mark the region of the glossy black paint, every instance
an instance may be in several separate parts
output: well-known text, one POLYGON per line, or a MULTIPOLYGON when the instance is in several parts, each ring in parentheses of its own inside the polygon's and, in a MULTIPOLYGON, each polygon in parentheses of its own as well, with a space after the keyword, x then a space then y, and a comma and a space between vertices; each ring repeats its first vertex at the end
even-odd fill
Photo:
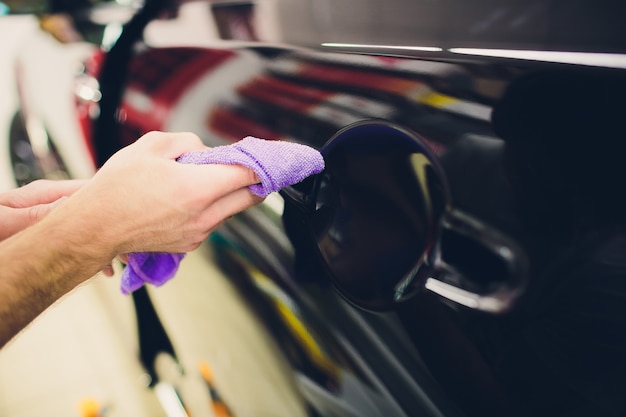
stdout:
MULTIPOLYGON (((354 18, 354 8, 310 2, 295 10, 285 23, 286 40, 298 46, 324 41, 437 46, 441 51, 417 51, 359 47, 292 49, 288 46, 238 45, 229 50, 235 56, 254 56, 260 63, 257 73, 227 89, 232 100, 219 100, 199 109, 209 132, 203 139, 211 145, 227 143, 242 134, 294 140, 320 148, 343 127, 362 120, 383 119, 416 133, 442 166, 452 204, 512 238, 528 254, 530 281, 515 308, 501 315, 486 314, 447 301, 426 290, 385 313, 373 313, 354 307, 338 295, 316 249, 301 233, 320 224, 306 222, 287 205, 281 223, 262 209, 250 210, 224 225, 213 238, 218 259, 269 329, 292 367, 313 416, 488 416, 625 416, 626 375, 624 223, 626 210, 620 188, 626 175, 621 161, 626 149, 621 116, 626 88, 624 70, 574 64, 457 55, 450 47, 565 49, 592 52, 623 52, 626 45, 617 12, 623 9, 619 2, 476 2, 369 2, 357 10, 361 19, 354 18), (308 22, 308 10, 314 10, 312 24, 290 31, 292 21, 308 22)), ((140 135, 143 119, 117 120, 126 85, 141 85, 141 73, 132 71, 150 56, 169 57, 170 49, 133 49, 141 30, 132 24, 108 57, 102 72, 103 101, 95 139, 101 161, 124 143, 124 131, 140 135)), ((374 176, 378 165, 358 173, 367 196, 397 188, 398 181, 374 176)), ((382 228, 381 218, 397 219, 388 206, 373 206, 366 200, 357 202, 361 208, 383 210, 367 220, 382 228)), ((330 159, 327 174, 347 181, 341 163, 330 159)), ((360 255, 348 264, 372 272, 368 255, 360 255)), ((413 237, 435 226, 420 218, 419 227, 403 230, 413 237)), ((190 51, 208 58, 223 54, 223 50, 208 48, 190 51)), ((413 248, 418 262, 428 237, 413 248)), ((295 191, 306 191, 314 184, 304 181, 295 191)), ((463 253, 463 242, 452 242, 455 251, 463 253)), ((397 264, 391 261, 382 270, 393 271, 397 264)), ((148 95, 159 95, 159 83, 148 95)), ((211 89, 206 96, 225 93, 211 89)), ((416 199, 405 190, 402 198, 416 199)), ((154 17, 157 7, 145 16, 154 17)))
POLYGON ((440 47, 444 49, 463 47, 608 52, 623 52, 626 39, 620 18, 625 10, 624 4, 618 1, 609 0, 594 2, 579 0, 565 2, 540 0, 476 0, 471 2, 460 0, 415 1, 397 0, 343 0, 339 2, 324 0, 318 2, 304 1, 285 2, 280 4, 281 30, 288 43, 316 47, 321 43, 332 42, 383 45, 426 46, 440 47))

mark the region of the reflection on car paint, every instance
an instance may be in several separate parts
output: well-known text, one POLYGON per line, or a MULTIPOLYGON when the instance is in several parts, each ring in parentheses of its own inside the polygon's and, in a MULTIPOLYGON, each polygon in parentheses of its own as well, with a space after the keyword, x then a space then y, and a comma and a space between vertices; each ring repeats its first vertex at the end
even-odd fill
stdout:
POLYGON ((383 410, 393 411, 393 415, 402 415, 397 406, 382 394, 375 391, 372 385, 348 358, 341 345, 327 337, 322 337, 313 329, 321 329, 317 323, 306 318, 307 314, 300 305, 271 279, 252 266, 239 252, 228 248, 228 244, 214 234, 213 241, 218 255, 218 259, 230 274, 251 305, 265 321, 287 358, 294 368, 295 375, 306 400, 310 401, 310 407, 320 412, 328 412, 334 410, 341 416, 379 416, 383 410), (250 283, 261 293, 251 294, 244 288, 250 283), (245 267, 241 272, 247 276, 236 275, 233 268, 245 267), (320 396, 327 399, 320 403, 320 396))
MULTIPOLYGON (((300 389, 311 405, 311 415, 459 415, 457 407, 470 416, 527 414, 556 415, 563 410, 612 416, 626 409, 612 388, 623 386, 623 341, 611 335, 620 328, 619 283, 623 268, 618 255, 606 265, 606 253, 623 253, 621 240, 581 239, 581 246, 567 253, 568 242, 558 242, 554 226, 573 216, 578 208, 616 192, 600 173, 613 164, 620 148, 603 141, 607 159, 589 156, 597 164, 570 175, 588 186, 583 198, 570 206, 558 204, 564 192, 551 169, 553 161, 586 144, 563 142, 560 149, 550 149, 552 159, 536 162, 544 146, 533 141, 538 131, 516 127, 536 147, 523 150, 525 141, 513 141, 492 123, 495 109, 510 86, 534 71, 577 73, 571 67, 529 65, 521 60, 452 57, 461 40, 481 43, 495 36, 513 48, 531 43, 556 42, 547 35, 571 34, 572 19, 580 19, 583 6, 564 14, 560 5, 478 4, 452 7, 445 1, 428 6, 441 20, 427 18, 429 13, 407 13, 423 6, 410 2, 374 2, 384 14, 370 23, 384 29, 379 33, 360 19, 349 21, 362 39, 341 53, 339 43, 318 50, 253 44, 204 48, 148 48, 140 44, 133 54, 123 102, 116 116, 126 144, 150 129, 195 131, 209 145, 228 143, 248 135, 299 142, 322 148, 326 141, 346 125, 368 119, 382 119, 414 131, 444 165, 452 192, 452 204, 511 236, 531 254, 535 278, 520 310, 496 318, 446 301, 426 290, 398 307, 398 311, 383 316, 361 311, 336 296, 324 270, 298 266, 294 259, 312 260, 311 248, 294 248, 284 243, 286 229, 305 229, 286 214, 284 226, 262 215, 251 222, 252 211, 235 217, 220 228, 213 240, 220 261, 247 302, 256 309, 294 369, 300 389), (445 26, 450 45, 431 43, 432 49, 400 48, 401 44, 418 45, 418 37, 429 33, 439 39, 445 26), (527 225, 516 216, 529 209, 528 219, 541 221, 550 209, 559 212, 552 225, 527 225), (577 288, 562 283, 545 291, 542 280, 559 281, 568 276, 577 288), (598 335, 576 344, 567 342, 567 335, 580 333, 598 335), (378 37, 379 48, 359 49, 359 43, 368 44, 378 37), (546 26, 547 9, 554 9, 555 24, 546 26), (608 300, 612 313, 594 304, 594 300, 608 300), (390 39, 396 39, 398 49, 383 51, 390 39), (362 409, 373 397, 380 408, 362 409), (192 54, 198 61, 178 59, 179 54, 192 54), (584 297, 577 289, 586 288, 593 297, 584 297)), ((322 8, 335 18, 349 10, 320 6, 312 19, 327 30, 315 32, 306 18, 296 32, 287 30, 286 39, 324 43, 328 36, 343 34, 330 20, 319 20, 322 8)), ((605 37, 614 48, 619 44, 614 25, 588 23, 597 30, 584 42, 575 36, 561 44, 593 49, 605 37)), ((552 98, 530 98, 516 114, 531 114, 537 107, 552 117, 569 103, 542 108, 552 98)), ((330 260, 346 262, 333 256, 350 238, 345 229, 335 228, 325 244, 330 260)), ((595 143, 622 131, 609 124, 600 135, 592 131, 586 136, 595 143)), ((456 240, 447 240, 462 247, 446 252, 447 260, 469 251, 456 240)), ((560 127, 589 120, 587 114, 576 119, 563 117, 560 127)), ((582 100, 579 107, 591 112, 601 101, 582 100)), ((342 222, 353 221, 356 212, 344 208, 342 222)), ((328 186, 322 198, 340 198, 328 186)), ((604 16, 597 7, 589 15, 604 16)), ((358 185, 366 189, 372 177, 358 185)))
MULTIPOLYGON (((474 126, 471 131, 479 135, 489 130, 485 122, 489 117, 490 109, 486 104, 469 101, 435 89, 424 78, 433 77, 433 69, 429 69, 426 76, 415 70, 417 66, 402 66, 403 60, 395 59, 394 64, 382 70, 371 65, 377 60, 367 61, 365 65, 343 63, 339 66, 315 61, 317 55, 308 56, 302 53, 286 54, 263 65, 263 58, 247 50, 196 49, 190 48, 163 48, 143 51, 134 57, 130 67, 129 82, 119 114, 126 144, 145 131, 153 130, 192 130, 199 133, 207 144, 219 144, 235 140, 252 132, 259 137, 297 141, 319 146, 335 131, 344 126, 369 117, 404 122, 410 126, 420 123, 446 131, 467 130, 467 125, 474 126), (445 112, 451 113, 453 117, 446 117, 445 112)), ((452 73, 457 80, 462 74, 456 65, 439 64, 444 79, 452 73)), ((434 150, 439 153, 443 144, 432 142, 434 150)))

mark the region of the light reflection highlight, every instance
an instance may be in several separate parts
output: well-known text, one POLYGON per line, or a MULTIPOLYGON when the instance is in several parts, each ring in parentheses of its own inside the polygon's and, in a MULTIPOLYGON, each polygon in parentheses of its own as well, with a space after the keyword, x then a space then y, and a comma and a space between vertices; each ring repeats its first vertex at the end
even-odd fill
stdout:
POLYGON ((450 48, 449 52, 457 54, 503 58, 509 58, 558 63, 574 64, 612 68, 626 68, 626 55, 622 54, 582 52, 526 50, 491 49, 469 48, 450 48))
POLYGON ((436 52, 440 52, 444 50, 440 47, 424 46, 409 46, 387 45, 362 44, 344 43, 322 43, 321 45, 325 47, 336 48, 355 48, 378 49, 382 49, 405 50, 413 51, 436 52))

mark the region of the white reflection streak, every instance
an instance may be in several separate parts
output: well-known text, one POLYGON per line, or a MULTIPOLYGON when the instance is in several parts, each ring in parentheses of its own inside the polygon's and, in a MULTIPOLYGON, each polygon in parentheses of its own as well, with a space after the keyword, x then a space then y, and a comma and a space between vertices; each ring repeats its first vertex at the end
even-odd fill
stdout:
POLYGON ((189 417, 183 406, 175 389, 170 383, 158 382, 154 387, 156 395, 167 417, 189 417))
POLYGON ((450 300, 465 306, 476 309, 479 305, 476 295, 469 292, 432 278, 428 278, 425 283, 425 288, 450 300))
POLYGON ((483 56, 520 59, 537 61, 583 65, 613 68, 626 68, 626 54, 578 52, 552 51, 528 50, 486 49, 474 48, 450 48, 449 51, 453 53, 466 55, 483 56))
POLYGON ((406 50, 415 51, 436 52, 440 52, 444 50, 438 47, 424 46, 408 46, 386 45, 363 44, 341 43, 322 43, 321 45, 325 47, 336 48, 364 48, 383 49, 406 50))
POLYGON ((105 50, 109 50, 115 43, 121 34, 123 30, 123 25, 120 23, 108 23, 105 27, 103 34, 101 45, 105 50))

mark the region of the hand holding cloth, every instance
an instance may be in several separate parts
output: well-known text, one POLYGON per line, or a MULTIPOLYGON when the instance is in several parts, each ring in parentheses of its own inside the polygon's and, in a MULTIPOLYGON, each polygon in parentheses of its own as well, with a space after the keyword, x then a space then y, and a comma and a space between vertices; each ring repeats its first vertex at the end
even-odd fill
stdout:
MULTIPOLYGON (((324 167, 324 161, 322 155, 316 150, 308 146, 291 142, 266 140, 252 137, 247 137, 230 145, 216 147, 201 151, 183 154, 176 160, 181 163, 194 164, 213 164, 240 165, 253 169, 261 182, 248 187, 251 192, 259 196, 264 197, 287 186, 297 183, 309 176, 321 172, 324 167)), ((121 290, 125 295, 141 288, 146 282, 159 287, 174 276, 185 254, 175 253, 159 253, 146 252, 128 254, 128 264, 124 270, 121 280, 121 290)))

